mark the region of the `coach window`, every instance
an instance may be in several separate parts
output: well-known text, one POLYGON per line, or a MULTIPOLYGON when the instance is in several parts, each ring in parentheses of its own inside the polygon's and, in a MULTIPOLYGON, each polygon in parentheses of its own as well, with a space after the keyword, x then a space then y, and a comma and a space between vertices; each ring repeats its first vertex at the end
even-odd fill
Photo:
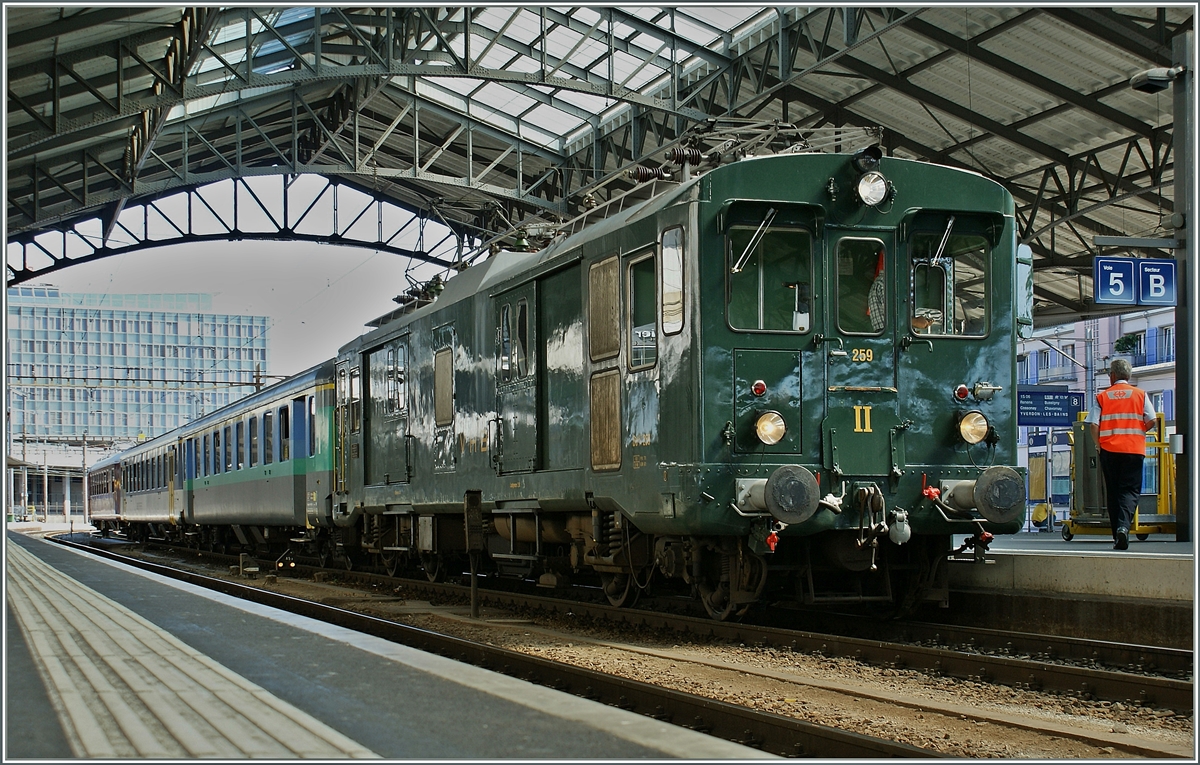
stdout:
POLYGON ((807 332, 811 329, 812 277, 812 237, 808 230, 796 227, 769 227, 775 216, 771 207, 762 220, 753 225, 731 225, 727 238, 729 267, 727 305, 729 325, 736 330, 791 332, 807 332))
POLYGON ((244 422, 240 420, 235 423, 235 431, 236 435, 235 444, 235 469, 239 470, 243 469, 245 461, 244 444, 245 446, 244 431, 244 422))
POLYGON ((385 410, 388 415, 395 414, 398 408, 396 361, 396 351, 395 347, 389 346, 386 350, 386 374, 385 378, 386 394, 385 410))
POLYGON ((846 237, 838 242, 836 274, 837 284, 837 319, 839 331, 850 334, 875 335, 882 333, 886 325, 887 313, 886 250, 883 242, 877 239, 846 237))
POLYGON ((657 299, 655 257, 651 254, 631 262, 628 268, 628 286, 630 321, 629 346, 629 369, 638 369, 653 366, 657 357, 657 324, 656 319, 658 311, 657 299))
POLYGON ((308 412, 307 432, 308 434, 308 456, 315 456, 317 453, 317 432, 316 425, 317 421, 315 396, 309 396, 307 404, 308 412))
POLYGON ((350 381, 350 428, 352 432, 358 432, 361 427, 361 378, 358 368, 351 370, 350 381))
POLYGON ((434 394, 435 426, 440 427, 448 426, 453 423, 454 415, 453 390, 453 349, 445 348, 436 352, 434 362, 434 394))
POLYGON ((249 421, 249 466, 254 467, 258 464, 259 432, 258 428, 259 422, 257 417, 252 416, 249 421))
POLYGON ((918 232, 913 234, 910 248, 912 273, 912 315, 910 319, 913 331, 922 334, 978 337, 988 334, 988 294, 990 245, 985 237, 970 233, 955 233, 952 217, 945 230, 936 232, 918 232))
POLYGON ((232 435, 232 429, 229 425, 223 428, 223 436, 222 441, 224 453, 223 458, 224 472, 230 472, 234 469, 233 464, 232 435))
POLYGON ((393 387, 394 397, 393 410, 399 414, 404 414, 407 408, 406 403, 406 347, 402 344, 396 347, 396 364, 393 375, 394 389, 393 387))
POLYGON ((211 454, 210 438, 208 434, 203 435, 203 451, 201 457, 202 462, 201 465, 202 475, 206 477, 210 474, 211 454))
POLYGON ((528 305, 526 299, 522 299, 517 303, 515 332, 513 352, 513 365, 516 378, 523 378, 529 374, 529 318, 528 305))
POLYGON ((264 464, 272 464, 274 460, 274 429, 273 414, 270 410, 263 414, 263 426, 264 430, 263 441, 263 460, 264 464))
POLYGON ((674 227, 663 231, 661 238, 661 253, 662 261, 661 285, 662 305, 661 310, 662 332, 668 335, 677 333, 682 330, 684 311, 683 270, 683 227, 674 227))
POLYGON ((512 355, 511 310, 509 304, 504 304, 501 309, 500 326, 500 342, 499 377, 501 382, 508 382, 512 377, 512 355))
MULTIPOLYGON (((289 411, 286 405, 278 409, 279 437, 279 462, 290 460, 290 440, 289 411)), ((264 417, 270 417, 269 411, 264 417)))

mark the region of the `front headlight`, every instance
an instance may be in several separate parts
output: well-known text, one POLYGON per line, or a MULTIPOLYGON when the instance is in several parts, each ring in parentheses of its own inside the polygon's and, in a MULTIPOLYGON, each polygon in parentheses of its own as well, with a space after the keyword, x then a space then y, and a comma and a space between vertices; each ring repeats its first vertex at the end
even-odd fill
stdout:
POLYGON ((875 170, 864 174, 858 179, 856 188, 860 201, 869 206, 875 206, 886 200, 890 192, 889 183, 883 175, 875 170))
POLYGON ((970 411, 963 415, 958 426, 960 437, 967 443, 973 445, 983 441, 987 435, 989 428, 988 419, 979 411, 970 411))
POLYGON ((766 445, 774 445, 781 441, 786 433, 786 425, 783 418, 779 413, 772 411, 760 415, 756 422, 756 434, 760 441, 766 445))

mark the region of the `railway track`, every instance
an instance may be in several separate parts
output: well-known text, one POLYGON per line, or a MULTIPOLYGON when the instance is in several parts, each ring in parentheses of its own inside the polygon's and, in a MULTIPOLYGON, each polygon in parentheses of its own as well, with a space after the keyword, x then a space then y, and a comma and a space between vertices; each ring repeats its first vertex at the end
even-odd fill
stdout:
POLYGON ((137 558, 60 538, 52 538, 55 542, 177 580, 392 641, 646 715, 778 755, 828 758, 945 757, 941 753, 890 740, 828 727, 554 661, 405 625, 379 618, 137 558))
MULTIPOLYGON (((774 611, 768 624, 722 622, 655 609, 617 608, 578 597, 570 598, 480 588, 480 604, 573 616, 766 647, 781 648, 834 658, 852 658, 872 666, 918 670, 931 674, 1091 699, 1168 709, 1187 714, 1194 712, 1193 653, 1185 650, 938 624, 890 621, 825 613, 774 611), (809 620, 815 629, 799 630, 779 622, 809 620)), ((439 598, 469 598, 469 586, 393 577, 371 571, 327 569, 298 565, 293 571, 310 576, 320 572, 345 582, 406 587, 409 591, 439 598)), ((231 561, 237 558, 204 553, 213 559, 231 561)))

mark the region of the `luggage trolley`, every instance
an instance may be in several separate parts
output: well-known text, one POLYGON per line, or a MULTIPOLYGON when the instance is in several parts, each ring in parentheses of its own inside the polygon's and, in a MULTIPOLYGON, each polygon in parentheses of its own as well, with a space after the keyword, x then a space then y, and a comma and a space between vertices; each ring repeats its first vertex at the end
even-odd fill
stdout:
MULTIPOLYGON (((1062 523, 1061 532, 1063 540, 1070 541, 1076 534, 1093 535, 1111 535, 1112 531, 1108 515, 1106 489, 1099 464, 1098 451, 1086 421, 1086 413, 1081 413, 1072 427, 1072 468, 1073 490, 1071 500, 1070 517, 1062 523)), ((1147 457, 1156 457, 1159 489, 1157 495, 1142 495, 1134 514, 1130 535, 1144 542, 1153 533, 1176 534, 1175 463, 1169 448, 1164 415, 1158 412, 1156 427, 1147 434, 1147 457)))

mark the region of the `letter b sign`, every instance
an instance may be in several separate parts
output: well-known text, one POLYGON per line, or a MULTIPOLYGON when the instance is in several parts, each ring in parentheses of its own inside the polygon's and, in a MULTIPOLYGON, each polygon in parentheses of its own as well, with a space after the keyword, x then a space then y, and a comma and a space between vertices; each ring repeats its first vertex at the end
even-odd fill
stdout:
POLYGON ((1176 264, 1175 260, 1159 259, 1142 259, 1137 261, 1138 273, 1138 305, 1171 306, 1176 305, 1176 264))

